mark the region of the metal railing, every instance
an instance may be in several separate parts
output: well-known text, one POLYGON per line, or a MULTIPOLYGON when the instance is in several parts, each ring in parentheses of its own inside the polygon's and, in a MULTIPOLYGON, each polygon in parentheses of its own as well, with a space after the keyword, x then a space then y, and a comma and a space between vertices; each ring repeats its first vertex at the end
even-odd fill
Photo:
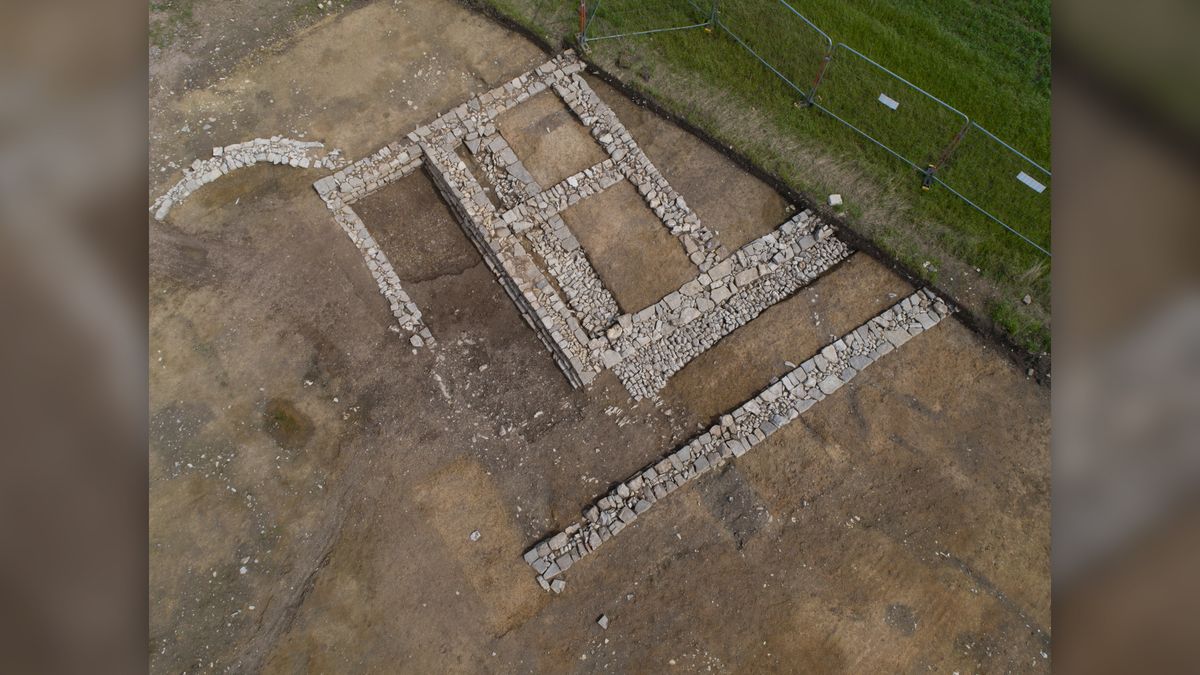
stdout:
POLYGON ((972 120, 966 114, 850 46, 834 39, 784 0, 675 0, 652 2, 645 0, 596 0, 581 12, 580 46, 603 40, 695 29, 720 30, 777 77, 808 106, 831 117, 919 173, 922 189, 941 187, 1048 258, 1051 172, 972 120), (1029 233, 1031 229, 1041 230, 1043 237, 1029 233))

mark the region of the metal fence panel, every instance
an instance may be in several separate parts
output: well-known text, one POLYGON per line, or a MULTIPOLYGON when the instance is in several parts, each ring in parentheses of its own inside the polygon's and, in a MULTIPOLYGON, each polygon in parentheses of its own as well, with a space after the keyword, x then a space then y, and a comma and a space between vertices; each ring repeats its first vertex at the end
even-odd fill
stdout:
POLYGON ((835 47, 832 61, 815 93, 814 106, 834 117, 919 171, 924 171, 937 163, 947 148, 969 123, 966 115, 847 45, 839 42, 835 47))
POLYGON ((767 67, 807 100, 826 67, 833 51, 832 39, 787 3, 780 0, 740 0, 720 4, 715 15, 717 25, 767 67))
POLYGON ((945 164, 935 174, 936 181, 1044 254, 1050 256, 1050 200, 1051 172, 1005 143, 982 127, 973 123, 945 164))
POLYGON ((846 44, 838 43, 784 0, 594 0, 585 15, 581 40, 584 46, 593 41, 699 28, 718 28, 774 74, 798 96, 921 174, 925 188, 942 187, 1049 258, 1050 254, 1050 171, 973 122, 962 112, 846 44))
POLYGON ((713 4, 711 0, 596 0, 588 10, 583 35, 583 43, 614 38, 627 37, 703 27, 709 25, 713 4))

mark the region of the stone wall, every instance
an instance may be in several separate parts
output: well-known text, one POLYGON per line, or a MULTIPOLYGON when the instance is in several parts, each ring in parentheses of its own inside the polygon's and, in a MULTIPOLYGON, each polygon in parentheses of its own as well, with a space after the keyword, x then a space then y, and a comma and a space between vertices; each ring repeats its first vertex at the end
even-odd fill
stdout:
POLYGON ((197 159, 183 173, 183 177, 165 193, 156 199, 150 209, 156 220, 162 221, 174 205, 180 203, 195 190, 234 170, 257 163, 268 162, 274 164, 302 168, 322 168, 335 169, 344 164, 337 149, 325 155, 316 151, 324 147, 321 142, 293 140, 274 135, 269 139, 258 139, 213 149, 211 158, 204 160, 197 159))
POLYGON ((498 280, 574 386, 586 386, 604 369, 613 369, 635 400, 655 395, 676 371, 725 336, 806 285, 850 254, 850 250, 813 212, 801 212, 769 234, 729 254, 648 159, 609 106, 597 96, 580 74, 584 65, 569 52, 460 105, 411 132, 404 141, 392 144, 314 184, 341 226, 361 250, 402 328, 414 333, 414 345, 432 338, 391 267, 350 205, 379 188, 423 167, 498 280), (695 264, 698 276, 656 303, 633 314, 624 314, 560 214, 566 209, 623 181, 629 181, 695 264), (610 157, 551 186, 540 186, 494 124, 500 114, 547 90, 559 96, 610 157))
POLYGON ((411 171, 421 164, 419 157, 415 162, 406 158, 404 153, 396 154, 385 148, 371 158, 383 158, 388 160, 364 165, 356 163, 349 173, 343 172, 321 179, 313 185, 332 213, 335 221, 359 250, 400 328, 408 333, 410 342, 415 348, 435 344, 432 334, 422 320, 422 313, 404 290, 390 262, 348 201, 358 199, 379 187, 379 183, 371 179, 370 168, 389 172, 393 180, 406 170, 411 171), (401 161, 393 172, 390 162, 401 161), (353 182, 346 177, 353 177, 353 182))
POLYGON ((809 211, 797 215, 771 233, 730 254, 653 165, 611 109, 594 92, 580 74, 583 64, 569 51, 552 60, 458 106, 371 155, 340 169, 336 150, 323 158, 313 154, 322 144, 273 137, 216 149, 212 160, 197 161, 174 188, 154 203, 156 215, 164 215, 191 191, 230 170, 259 160, 304 167, 317 166, 339 169, 313 184, 337 223, 358 248, 399 326, 415 347, 433 343, 433 336, 383 251, 352 207, 355 202, 423 166, 472 242, 573 385, 584 386, 604 369, 613 369, 635 400, 655 395, 679 368, 770 306, 792 294, 850 254, 850 249, 809 211), (633 314, 624 314, 560 214, 566 209, 623 181, 629 181, 695 264, 698 276, 656 303, 633 314), (559 96, 610 157, 546 189, 535 181, 494 124, 498 115, 547 90, 559 96), (462 147, 468 151, 478 177, 457 154, 462 147), (495 192, 490 199, 481 180, 495 192))
POLYGON ((606 361, 635 399, 653 395, 665 385, 668 378, 723 337, 755 318, 769 307, 790 296, 850 254, 850 249, 809 211, 804 211, 786 222, 775 231, 746 245, 656 304, 619 323, 606 361))
POLYGON ((557 577, 644 515, 656 502, 704 474, 745 453, 856 376, 880 358, 936 324, 951 313, 946 304, 926 289, 918 291, 828 346, 733 411, 721 417, 717 425, 619 483, 584 512, 581 520, 530 548, 523 557, 532 566, 543 589, 562 591, 564 581, 557 577))

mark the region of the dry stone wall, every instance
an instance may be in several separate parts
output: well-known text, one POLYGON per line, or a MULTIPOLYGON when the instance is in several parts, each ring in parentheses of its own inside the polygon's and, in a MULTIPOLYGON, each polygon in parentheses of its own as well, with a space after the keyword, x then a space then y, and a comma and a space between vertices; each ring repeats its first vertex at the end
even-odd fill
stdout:
POLYGON ((622 123, 580 75, 584 65, 569 51, 544 64, 462 104, 372 154, 313 184, 340 226, 360 250, 395 318, 415 346, 432 343, 433 337, 383 252, 351 206, 361 198, 423 167, 490 268, 573 385, 585 386, 605 369, 613 369, 634 398, 654 396, 683 365, 776 302, 786 298, 849 255, 850 249, 810 212, 800 213, 771 233, 729 254, 644 154, 622 123), (623 181, 629 181, 697 267, 697 277, 650 307, 625 315, 560 215, 566 209, 623 181), (549 90, 560 97, 609 157, 549 187, 538 185, 496 126, 495 119, 507 110, 549 90))
POLYGON ((702 225, 698 216, 689 209, 686 202, 652 164, 613 111, 580 76, 568 82, 556 85, 556 92, 592 134, 646 201, 648 205, 673 235, 680 239, 689 258, 703 271, 717 262, 720 257, 720 245, 711 231, 702 225))
POLYGON ((616 485, 603 497, 584 511, 582 519, 530 548, 523 558, 535 570, 539 584, 546 590, 561 590, 564 584, 559 576, 645 514, 658 501, 702 475, 742 455, 845 384, 882 357, 938 323, 950 313, 950 307, 928 290, 920 290, 831 344, 736 409, 721 417, 709 430, 616 485))
MULTIPOLYGON (((434 337, 422 320, 422 313, 403 288, 400 280, 386 256, 357 214, 346 200, 361 198, 378 187, 367 188, 370 183, 360 180, 353 184, 346 180, 339 182, 332 176, 315 182, 315 188, 333 215, 334 219, 364 257, 367 267, 377 284, 401 330, 409 333, 408 338, 413 347, 432 346, 435 342, 434 337), (342 186, 350 186, 343 191, 342 186)), ((354 174, 360 178, 366 172, 360 167, 354 174)), ((386 152, 383 157, 392 157, 392 151, 386 152)), ((388 166, 385 162, 376 166, 388 166)), ((396 157, 405 157, 403 153, 396 157)))
POLYGON ((423 143, 422 147, 430 174, 468 234, 524 317, 550 350, 556 361, 574 385, 581 386, 590 382, 599 371, 588 362, 588 353, 584 347, 587 337, 579 323, 554 290, 552 285, 512 231, 499 216, 481 187, 450 146, 423 143))
POLYGON ((791 295, 849 255, 851 249, 807 210, 787 221, 775 231, 750 243, 659 302, 618 325, 612 353, 605 356, 609 365, 635 399, 652 395, 665 386, 668 378, 723 337, 755 318, 769 307, 791 295))
POLYGON ((375 153, 346 167, 330 176, 317 181, 314 186, 318 193, 324 197, 327 192, 335 191, 342 204, 351 205, 382 187, 408 175, 422 165, 422 155, 415 143, 392 143, 383 147, 375 153))
POLYGON ((776 302, 782 300, 849 255, 850 250, 810 213, 801 213, 770 234, 729 254, 644 154, 622 123, 580 75, 584 65, 569 51, 544 64, 462 104, 367 157, 343 167, 336 151, 323 158, 314 154, 322 145, 276 137, 215 149, 213 159, 196 163, 177 186, 157 200, 152 210, 161 215, 202 184, 234 168, 258 161, 338 169, 313 184, 337 223, 358 248, 399 326, 414 346, 432 344, 434 338, 389 260, 352 207, 358 200, 424 166, 472 242, 574 386, 587 385, 604 369, 613 369, 635 399, 655 395, 684 364, 776 302), (655 304, 634 314, 624 314, 560 214, 566 209, 623 181, 629 181, 697 267, 697 277, 655 304), (548 90, 561 98, 609 157, 549 187, 539 186, 494 124, 497 116, 548 90), (476 176, 457 152, 469 151, 476 176))
POLYGON ((257 163, 268 162, 274 164, 302 168, 321 168, 336 169, 344 163, 341 159, 339 150, 334 150, 327 154, 317 152, 324 147, 322 143, 313 141, 301 141, 274 136, 269 139, 258 138, 251 141, 213 148, 212 157, 204 160, 197 159, 183 173, 183 177, 165 193, 156 199, 150 208, 156 220, 162 221, 173 206, 180 203, 199 188, 234 170, 257 163))

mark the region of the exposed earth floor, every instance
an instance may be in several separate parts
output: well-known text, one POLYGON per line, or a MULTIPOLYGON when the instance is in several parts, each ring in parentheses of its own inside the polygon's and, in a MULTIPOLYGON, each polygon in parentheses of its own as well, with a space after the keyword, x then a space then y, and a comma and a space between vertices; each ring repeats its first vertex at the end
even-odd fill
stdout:
MULTIPOLYGON (((764 672, 1048 672, 1050 648, 1049 394, 988 343, 951 318, 908 343, 736 461, 687 485, 571 571, 563 594, 543 592, 521 555, 622 479, 686 440, 838 336, 855 328, 914 290, 883 265, 860 252, 727 337, 675 374, 656 401, 633 402, 611 371, 584 389, 573 389, 478 254, 428 177, 420 170, 355 204, 438 342, 416 350, 401 336, 361 256, 311 186, 330 171, 261 165, 240 170, 200 189, 161 222, 150 219, 150 666, 152 671, 379 672, 764 672)), ((537 45, 450 0, 367 3, 278 34, 231 27, 214 42, 241 56, 207 61, 191 42, 152 54, 150 199, 165 191, 185 166, 219 146, 276 134, 321 142, 355 160, 549 58, 537 45)), ((705 143, 588 77, 662 173, 730 250, 772 230, 794 212, 784 199, 705 143)), ((646 204, 615 189, 563 213, 624 310, 636 311, 687 279, 686 257, 646 221, 646 204)), ((604 157, 575 119, 547 95, 497 124, 533 175, 546 186, 604 157)), ((200 25, 231 24, 222 3, 200 1, 193 13, 200 25)))

